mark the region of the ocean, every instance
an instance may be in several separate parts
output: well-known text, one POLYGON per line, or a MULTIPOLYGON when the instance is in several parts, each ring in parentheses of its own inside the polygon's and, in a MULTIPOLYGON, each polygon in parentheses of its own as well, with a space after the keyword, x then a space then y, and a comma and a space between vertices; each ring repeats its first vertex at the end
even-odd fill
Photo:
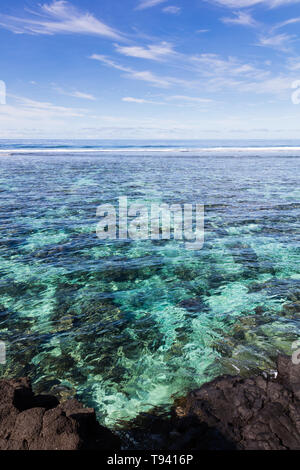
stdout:
POLYGON ((248 375, 259 370, 274 369, 277 352, 292 354, 294 345, 300 336, 300 194, 299 183, 300 141, 91 141, 1 141, 0 146, 0 340, 6 344, 6 364, 0 365, 1 377, 30 376, 36 391, 47 393, 75 394, 87 405, 95 408, 101 423, 114 429, 153 409, 163 413, 168 412, 175 399, 221 374, 248 375), (145 204, 203 204, 205 216, 205 240, 202 250, 187 250, 181 240, 100 240, 96 234, 98 205, 116 205, 119 198, 125 196, 130 202, 145 204))

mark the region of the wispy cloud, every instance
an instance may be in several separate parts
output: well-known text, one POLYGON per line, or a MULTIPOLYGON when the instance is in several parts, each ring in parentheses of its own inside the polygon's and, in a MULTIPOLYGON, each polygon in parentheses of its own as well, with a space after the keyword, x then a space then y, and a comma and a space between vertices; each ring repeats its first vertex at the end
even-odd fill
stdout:
POLYGON ((169 56, 177 54, 176 53, 173 48, 172 44, 165 42, 155 45, 150 45, 146 47, 138 46, 124 46, 116 45, 117 52, 126 56, 138 58, 149 59, 159 61, 169 56))
POLYGON ((131 70, 130 68, 117 63, 109 58, 103 55, 99 54, 92 54, 89 58, 93 60, 96 60, 112 68, 125 72, 131 72, 131 70))
POLYGON ((68 117, 83 117, 87 111, 84 109, 78 109, 60 106, 57 106, 50 102, 42 102, 23 97, 13 95, 9 95, 9 98, 13 98, 17 105, 15 106, 10 105, 1 107, 1 114, 16 115, 22 115, 26 117, 39 120, 45 117, 51 118, 68 117))
POLYGON ((206 104, 211 103, 214 101, 211 99, 198 97, 182 95, 175 95, 167 97, 167 100, 172 101, 178 101, 191 103, 198 104, 206 104))
POLYGON ((92 54, 89 58, 100 62, 112 68, 125 72, 125 77, 138 80, 144 81, 154 86, 163 88, 167 88, 174 85, 188 86, 192 83, 176 77, 160 76, 156 74, 149 70, 144 70, 140 71, 123 65, 116 62, 105 56, 98 54, 92 54))
POLYGON ((85 93, 78 91, 73 91, 75 92, 70 92, 69 95, 73 97, 81 99, 85 99, 93 101, 97 100, 96 99, 92 94, 85 93))
POLYGON ((160 77, 148 70, 142 71, 138 71, 129 67, 121 65, 110 59, 105 56, 97 54, 93 54, 90 59, 96 60, 112 68, 122 71, 126 73, 126 77, 147 82, 153 85, 158 86, 165 88, 170 87, 171 83, 170 79, 162 77, 160 77))
POLYGON ((152 72, 150 71, 137 71, 131 70, 129 74, 128 75, 129 78, 131 78, 144 81, 149 83, 155 86, 158 86, 163 88, 167 88, 171 86, 173 81, 174 84, 174 79, 167 77, 162 77, 158 76, 152 72))
POLYGON ((288 58, 287 65, 288 70, 295 71, 296 71, 300 70, 300 57, 290 57, 292 58, 288 58))
POLYGON ((91 13, 81 11, 68 2, 63 0, 55 0, 51 3, 41 4, 37 10, 27 10, 26 16, 19 17, 0 14, 0 26, 9 30, 17 34, 40 34, 44 35, 63 34, 82 34, 95 35, 121 40, 122 36, 119 32, 93 16, 91 13))
POLYGON ((223 23, 228 24, 233 24, 252 27, 257 28, 260 30, 258 38, 258 42, 255 44, 258 46, 273 48, 283 52, 288 52, 290 49, 290 45, 296 38, 296 36, 283 33, 279 34, 277 30, 286 26, 299 23, 300 21, 300 17, 292 18, 277 24, 273 27, 267 26, 255 20, 249 12, 243 11, 234 12, 235 17, 228 17, 222 18, 223 23))
POLYGON ((176 6, 168 6, 166 7, 165 7, 161 10, 165 13, 171 14, 175 14, 175 15, 180 13, 181 12, 181 8, 176 6))
POLYGON ((59 93, 63 95, 81 99, 92 100, 90 101, 95 101, 96 99, 93 95, 85 92, 81 92, 77 90, 73 90, 69 91, 65 90, 62 88, 58 87, 54 87, 55 90, 59 93))
POLYGON ((246 92, 253 92, 259 94, 270 94, 278 96, 283 94, 286 92, 290 93, 292 80, 292 77, 282 75, 265 80, 258 82, 253 82, 245 83, 241 85, 241 91, 246 92))
POLYGON ((249 12, 237 11, 239 12, 234 12, 235 17, 229 18, 231 17, 226 17, 222 18, 222 22, 226 24, 234 24, 238 25, 254 27, 258 26, 258 22, 253 18, 249 12))
POLYGON ((141 98, 127 97, 123 97, 122 100, 124 102, 140 104, 149 104, 162 105, 166 103, 150 100, 141 98))
POLYGON ((122 100, 124 102, 134 103, 141 104, 149 103, 150 102, 151 104, 151 101, 143 99, 136 98, 132 97, 123 97, 122 100))
POLYGON ((243 62, 234 57, 228 57, 224 58, 216 54, 208 53, 190 57, 190 62, 194 65, 203 76, 218 78, 222 79, 228 77, 236 76, 249 78, 252 77, 259 79, 265 78, 268 73, 266 71, 256 67, 252 64, 243 62))
POLYGON ((154 7, 168 0, 140 0, 140 1, 137 7, 135 8, 138 10, 143 10, 145 9, 154 7))
POLYGON ((282 33, 284 34, 271 35, 265 36, 261 36, 257 45, 265 47, 269 47, 277 49, 285 52, 289 50, 289 45, 295 38, 295 36, 282 33))
POLYGON ((273 30, 276 30, 283 27, 299 23, 300 21, 300 17, 296 17, 294 18, 290 18, 290 19, 277 24, 277 25, 274 26, 273 30))
MULTIPOLYGON (((200 89, 205 93, 213 93, 226 90, 234 90, 238 93, 243 93, 247 92, 280 95, 287 90, 287 83, 291 83, 291 78, 288 76, 272 76, 269 66, 263 67, 259 67, 254 63, 249 63, 242 61, 235 57, 223 57, 219 55, 210 53, 184 57, 185 61, 185 66, 193 75, 193 79, 187 80, 180 79, 176 76, 161 76, 156 74, 149 70, 144 70, 140 71, 123 65, 116 62, 105 56, 94 54, 91 59, 97 60, 110 67, 123 72, 126 78, 143 81, 155 87, 167 89, 173 87, 177 87, 180 91, 175 95, 165 96, 160 100, 166 104, 171 103, 177 106, 205 105, 215 101, 205 96, 190 95, 180 92, 187 89, 191 90, 200 89)), ((125 97, 125 101, 140 104, 150 102, 149 99, 141 97, 125 97)))
POLYGON ((169 105, 174 103, 179 106, 185 105, 189 105, 189 106, 193 105, 208 104, 214 102, 211 99, 192 96, 180 95, 171 95, 169 96, 163 96, 161 100, 157 101, 141 98, 130 97, 126 97, 122 98, 122 101, 131 103, 142 104, 169 105))

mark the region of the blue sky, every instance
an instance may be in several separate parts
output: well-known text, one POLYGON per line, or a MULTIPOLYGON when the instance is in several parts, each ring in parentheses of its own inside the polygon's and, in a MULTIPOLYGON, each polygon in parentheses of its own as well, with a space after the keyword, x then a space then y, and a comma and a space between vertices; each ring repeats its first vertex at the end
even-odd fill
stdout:
POLYGON ((0 105, 0 138, 93 138, 184 139, 242 138, 280 139, 300 137, 300 105, 292 104, 293 83, 300 80, 300 0, 73 0, 67 1, 37 0, 2 0, 0 7, 0 79, 7 84, 7 105, 0 105))

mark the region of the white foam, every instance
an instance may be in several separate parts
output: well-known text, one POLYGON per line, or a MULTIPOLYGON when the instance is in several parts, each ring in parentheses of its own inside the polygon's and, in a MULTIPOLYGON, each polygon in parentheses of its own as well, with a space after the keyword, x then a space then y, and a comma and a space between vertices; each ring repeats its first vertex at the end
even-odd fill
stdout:
POLYGON ((146 147, 99 148, 34 148, 10 149, 0 150, 0 156, 26 155, 31 154, 46 154, 50 155, 61 154, 78 154, 101 153, 138 153, 196 153, 200 155, 218 154, 229 155, 233 156, 239 154, 254 155, 270 153, 271 155, 280 153, 282 155, 293 153, 293 156, 300 156, 300 146, 269 146, 267 147, 200 147, 196 148, 190 147, 181 148, 171 147, 156 147, 152 148, 146 147))

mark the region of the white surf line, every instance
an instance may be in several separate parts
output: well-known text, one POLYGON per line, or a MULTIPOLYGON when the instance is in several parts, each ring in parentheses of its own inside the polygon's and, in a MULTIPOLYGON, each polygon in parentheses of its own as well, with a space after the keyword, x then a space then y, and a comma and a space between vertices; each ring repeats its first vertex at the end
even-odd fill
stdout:
POLYGON ((300 147, 284 146, 269 147, 209 147, 205 148, 201 147, 193 148, 194 147, 182 148, 173 147, 169 148, 146 148, 142 147, 132 148, 107 148, 109 149, 102 148, 82 149, 78 148, 60 149, 45 148, 23 149, 0 149, 0 155, 5 155, 36 154, 50 153, 54 154, 75 153, 105 153, 128 152, 132 153, 137 152, 146 152, 150 153, 159 152, 205 152, 209 153, 216 152, 256 152, 279 151, 300 151, 300 147))

